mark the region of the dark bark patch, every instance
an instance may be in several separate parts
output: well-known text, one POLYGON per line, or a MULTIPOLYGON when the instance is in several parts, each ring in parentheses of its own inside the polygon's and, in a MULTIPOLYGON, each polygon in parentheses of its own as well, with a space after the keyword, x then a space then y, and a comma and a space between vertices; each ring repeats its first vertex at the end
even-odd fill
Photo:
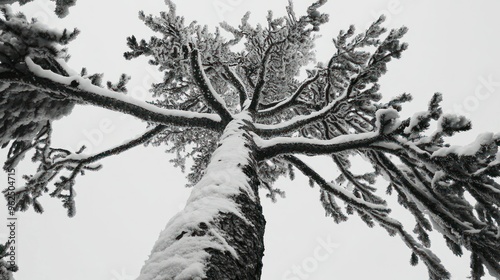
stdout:
POLYGON ((260 279, 263 264, 262 259, 264 252, 263 237, 264 239, 265 220, 262 214, 262 208, 258 202, 253 201, 246 195, 242 194, 234 198, 235 202, 240 205, 241 209, 245 216, 252 224, 248 224, 233 213, 221 213, 219 218, 214 224, 224 232, 226 241, 238 254, 238 259, 226 251, 222 252, 211 248, 205 250, 211 255, 206 279, 235 280, 256 280, 260 279))
POLYGON ((182 231, 181 234, 179 234, 176 238, 176 240, 180 240, 187 232, 186 231, 182 231))

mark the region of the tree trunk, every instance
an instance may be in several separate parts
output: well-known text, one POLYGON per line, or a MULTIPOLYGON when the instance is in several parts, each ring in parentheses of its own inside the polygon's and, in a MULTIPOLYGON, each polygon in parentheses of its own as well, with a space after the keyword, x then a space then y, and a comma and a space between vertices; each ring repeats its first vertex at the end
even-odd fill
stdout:
POLYGON ((251 117, 242 112, 226 127, 202 179, 194 186, 185 208, 171 219, 155 244, 151 254, 142 269, 138 280, 197 279, 239 279, 260 279, 262 267, 262 260, 264 249, 263 239, 265 223, 258 194, 259 181, 254 157, 255 145, 249 132, 253 127, 251 117))

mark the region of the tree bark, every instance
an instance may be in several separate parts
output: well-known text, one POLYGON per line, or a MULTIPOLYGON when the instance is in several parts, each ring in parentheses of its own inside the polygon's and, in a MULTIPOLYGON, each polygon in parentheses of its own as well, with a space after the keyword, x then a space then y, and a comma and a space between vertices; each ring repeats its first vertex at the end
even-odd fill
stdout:
POLYGON ((184 210, 171 219, 157 241, 149 258, 142 269, 138 280, 161 279, 173 279, 177 280, 190 279, 236 279, 240 280, 251 279, 260 279, 262 267, 262 260, 264 249, 263 239, 265 222, 258 194, 259 180, 254 156, 256 147, 249 132, 253 129, 252 120, 248 114, 240 113, 227 125, 203 177, 193 190, 184 210))

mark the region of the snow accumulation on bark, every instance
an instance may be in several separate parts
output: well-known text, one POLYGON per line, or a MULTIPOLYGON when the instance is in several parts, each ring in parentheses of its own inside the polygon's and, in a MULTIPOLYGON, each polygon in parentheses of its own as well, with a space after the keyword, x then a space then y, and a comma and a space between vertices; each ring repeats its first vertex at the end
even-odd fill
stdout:
MULTIPOLYGON (((90 80, 77 75, 73 75, 68 77, 59 75, 49 70, 44 69, 40 66, 33 62, 32 58, 26 57, 25 61, 30 71, 34 73, 36 76, 48 79, 57 83, 70 86, 73 83, 77 83, 79 89, 106 97, 125 102, 137 106, 155 113, 173 116, 189 118, 197 118, 202 117, 218 122, 222 119, 214 114, 198 113, 181 110, 168 109, 164 109, 134 98, 130 96, 118 93, 92 84, 90 80)), ((65 69, 69 67, 64 64, 63 61, 59 61, 65 69)))
POLYGON ((149 280, 172 279, 178 280, 199 279, 207 279, 207 264, 212 256, 211 252, 215 250, 225 254, 229 253, 234 260, 240 258, 237 250, 228 243, 227 239, 232 237, 226 236, 217 224, 222 215, 233 214, 249 226, 255 227, 242 211, 235 198, 242 194, 258 204, 258 199, 256 191, 250 184, 250 178, 245 172, 243 167, 253 164, 245 133, 242 127, 246 126, 245 120, 250 121, 250 117, 241 112, 226 128, 206 170, 204 176, 194 187, 184 209, 170 220, 157 241, 137 280, 149 280))
POLYGON ((254 137, 256 140, 256 142, 260 148, 266 148, 274 146, 278 144, 293 144, 316 145, 335 145, 346 144, 354 142, 360 141, 371 138, 378 137, 379 133, 375 131, 371 132, 355 134, 340 135, 330 140, 326 140, 314 139, 302 137, 275 137, 271 139, 263 139, 256 135, 254 137))

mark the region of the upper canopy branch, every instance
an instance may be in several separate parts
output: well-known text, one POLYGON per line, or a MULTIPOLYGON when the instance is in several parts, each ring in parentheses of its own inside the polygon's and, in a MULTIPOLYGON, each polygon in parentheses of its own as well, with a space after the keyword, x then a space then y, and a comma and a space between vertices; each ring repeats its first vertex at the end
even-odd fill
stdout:
POLYGON ((225 102, 212 86, 210 80, 206 75, 202 65, 201 58, 198 49, 192 49, 190 53, 190 63, 192 71, 192 76, 196 84, 201 91, 205 100, 207 101, 207 105, 220 115, 224 123, 228 123, 232 118, 232 117, 226 106, 225 102))
POLYGON ((182 127, 199 127, 219 131, 223 129, 220 117, 214 114, 210 114, 160 108, 142 101, 136 100, 129 96, 108 90, 91 84, 91 81, 78 76, 66 77, 56 74, 49 70, 46 70, 34 63, 30 58, 26 58, 26 63, 32 73, 28 74, 23 74, 19 72, 6 72, 0 73, 0 81, 8 83, 15 83, 25 85, 49 94, 71 99, 78 102, 94 105, 108 109, 132 115, 142 120, 159 124, 179 126, 182 127))
POLYGON ((271 107, 260 110, 257 112, 257 116, 262 117, 272 116, 273 115, 292 106, 296 104, 297 98, 303 93, 306 88, 319 78, 321 72, 317 71, 315 75, 307 79, 303 82, 300 85, 293 94, 289 96, 289 97, 277 102, 271 107))
POLYGON ((332 113, 336 111, 340 107, 343 102, 343 98, 338 98, 327 106, 320 110, 305 116, 298 116, 291 119, 278 124, 273 125, 259 124, 255 124, 255 132, 260 135, 266 137, 283 135, 292 132, 316 121, 324 119, 327 115, 332 113))
MULTIPOLYGON (((316 121, 325 119, 328 115, 333 114, 337 111, 347 102, 348 102, 351 95, 356 86, 365 74, 365 72, 363 72, 351 79, 349 85, 343 94, 331 102, 321 109, 306 116, 303 115, 297 116, 287 121, 274 125, 256 124, 255 126, 257 135, 258 134, 265 137, 283 135, 301 128, 316 121)), ((306 87, 317 78, 314 77, 305 81, 303 85, 306 87)))
POLYGON ((239 102, 241 107, 243 107, 244 103, 248 99, 248 95, 244 84, 227 64, 223 64, 223 67, 225 71, 224 76, 236 89, 238 91, 239 97, 239 102))
POLYGON ((267 48, 261 61, 260 69, 261 69, 257 83, 255 87, 250 106, 248 107, 249 111, 254 112, 258 109, 258 106, 260 102, 261 94, 266 84, 266 77, 269 66, 269 61, 272 54, 273 48, 280 44, 285 43, 287 39, 281 40, 277 42, 271 43, 267 48))

